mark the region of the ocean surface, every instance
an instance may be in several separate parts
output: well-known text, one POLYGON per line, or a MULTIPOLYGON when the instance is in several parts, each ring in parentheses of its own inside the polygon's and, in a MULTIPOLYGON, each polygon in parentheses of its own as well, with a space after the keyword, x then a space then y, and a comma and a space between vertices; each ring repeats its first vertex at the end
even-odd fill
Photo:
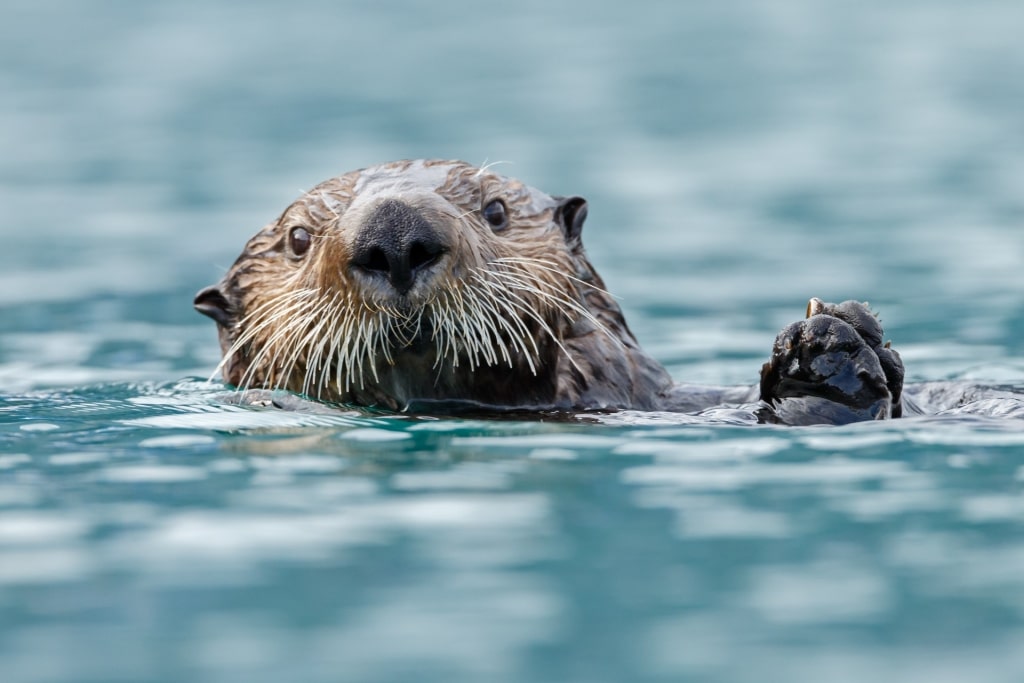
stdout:
POLYGON ((752 385, 780 327, 801 317, 808 298, 870 300, 907 365, 908 381, 954 380, 1024 389, 1024 5, 1017 0, 812 0, 442 3, 7 0, 0 14, 0 674, 3 683, 436 681, 1013 682, 1024 680, 1024 421, 982 416, 942 416, 828 428, 743 427, 629 412, 578 421, 473 420, 346 412, 317 415, 233 406, 210 376, 220 356, 212 323, 192 310, 193 293, 220 278, 248 238, 304 190, 335 174, 397 158, 442 157, 485 163, 553 194, 585 196, 591 204, 584 242, 644 346, 681 381, 752 385))

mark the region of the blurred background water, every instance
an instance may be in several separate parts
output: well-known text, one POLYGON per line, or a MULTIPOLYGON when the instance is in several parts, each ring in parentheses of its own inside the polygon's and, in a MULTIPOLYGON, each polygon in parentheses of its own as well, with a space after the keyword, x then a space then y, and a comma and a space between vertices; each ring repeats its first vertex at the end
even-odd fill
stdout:
POLYGON ((800 316, 808 296, 870 300, 903 354, 911 380, 957 379, 1024 385, 1024 6, 1014 0, 608 2, 424 3, 8 0, 0 12, 0 676, 5 683, 64 681, 753 681, 1018 681, 1024 677, 1024 433, 1018 421, 946 418, 823 429, 742 428, 627 415, 581 424, 298 415, 227 407, 204 380, 219 359, 213 326, 190 309, 193 292, 219 278, 248 237, 306 189, 330 176, 384 160, 428 156, 503 163, 498 169, 554 194, 581 194, 590 200, 587 246, 644 345, 682 381, 752 384, 779 327, 800 316))

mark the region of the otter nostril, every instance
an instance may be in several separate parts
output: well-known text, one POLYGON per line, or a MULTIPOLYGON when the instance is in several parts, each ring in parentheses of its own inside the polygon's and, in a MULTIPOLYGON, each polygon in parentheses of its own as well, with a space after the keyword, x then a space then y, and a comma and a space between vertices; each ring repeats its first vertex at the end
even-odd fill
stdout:
POLYGON ((353 259, 352 264, 366 270, 380 272, 386 274, 390 271, 390 266, 388 258, 383 249, 379 248, 373 248, 359 254, 357 258, 353 259))
POLYGON ((415 274, 436 264, 446 250, 439 242, 416 242, 409 246, 408 250, 389 250, 379 247, 373 247, 359 252, 351 261, 352 265, 363 270, 377 273, 393 280, 397 279, 402 281, 415 276, 415 274))
POLYGON ((409 267, 413 271, 430 266, 437 262, 444 251, 443 246, 437 242, 421 242, 417 241, 411 245, 409 252, 409 267))

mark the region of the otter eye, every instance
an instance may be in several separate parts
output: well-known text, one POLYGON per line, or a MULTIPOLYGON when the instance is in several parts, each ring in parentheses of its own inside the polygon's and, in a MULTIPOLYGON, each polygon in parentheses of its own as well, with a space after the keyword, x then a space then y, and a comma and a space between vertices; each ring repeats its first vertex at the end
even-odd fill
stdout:
POLYGON ((507 227, 508 221, 507 209, 505 203, 501 200, 493 200, 483 207, 482 214, 485 220, 495 229, 500 229, 507 227))
POLYGON ((311 236, 307 229, 301 226, 292 228, 289 233, 289 247, 296 256, 303 256, 309 250, 312 241, 311 236))

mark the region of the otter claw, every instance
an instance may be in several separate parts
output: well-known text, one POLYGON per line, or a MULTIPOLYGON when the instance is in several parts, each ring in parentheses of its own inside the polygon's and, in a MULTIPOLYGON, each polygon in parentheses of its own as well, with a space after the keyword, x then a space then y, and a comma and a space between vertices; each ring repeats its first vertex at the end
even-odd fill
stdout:
POLYGON ((825 303, 820 299, 815 296, 808 301, 805 318, 809 318, 824 311, 825 307, 825 303))

